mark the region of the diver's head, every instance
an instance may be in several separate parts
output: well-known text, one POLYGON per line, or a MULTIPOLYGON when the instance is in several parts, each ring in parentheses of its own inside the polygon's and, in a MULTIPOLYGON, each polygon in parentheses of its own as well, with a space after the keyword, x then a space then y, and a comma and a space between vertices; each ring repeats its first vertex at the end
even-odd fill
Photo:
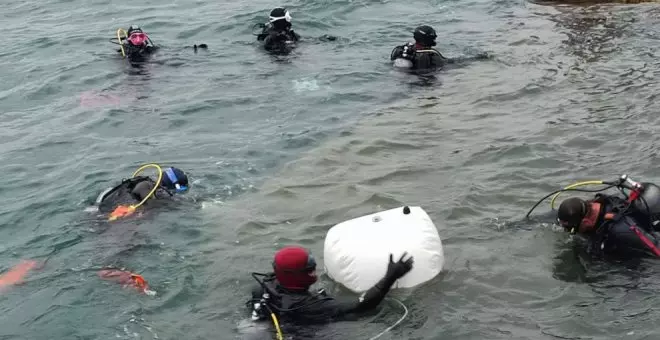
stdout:
POLYGON ((273 267, 276 278, 282 287, 293 290, 306 290, 317 280, 316 271, 316 262, 313 256, 305 249, 301 247, 289 246, 280 250, 275 254, 273 262, 273 267))
POLYGON ((187 175, 181 170, 177 168, 173 167, 163 168, 163 176, 161 186, 165 187, 166 189, 173 190, 177 192, 183 192, 187 190, 189 184, 187 175))
POLYGON ((136 46, 146 46, 148 41, 148 37, 146 33, 138 26, 134 25, 131 25, 126 33, 127 37, 127 40, 131 45, 136 46))
POLYGON ((583 221, 589 212, 590 208, 586 201, 576 197, 575 197, 564 200, 560 205, 557 214, 557 220, 564 229, 572 233, 577 233, 583 223, 583 221))
POLYGON ((437 35, 434 29, 427 25, 423 25, 416 28, 413 35, 416 43, 424 47, 431 47, 436 45, 436 41, 437 35))
POLYGON ((277 30, 288 30, 291 26, 291 19, 290 13, 284 7, 279 7, 274 9, 270 12, 269 19, 269 23, 277 30))

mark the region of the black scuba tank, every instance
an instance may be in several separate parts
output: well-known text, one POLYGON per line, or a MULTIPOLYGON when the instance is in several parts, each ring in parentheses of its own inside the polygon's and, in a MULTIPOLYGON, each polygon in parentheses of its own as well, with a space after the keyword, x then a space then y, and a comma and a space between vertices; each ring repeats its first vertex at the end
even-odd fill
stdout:
POLYGON ((660 220, 660 187, 652 183, 642 183, 644 190, 642 194, 638 200, 634 201, 635 207, 638 211, 650 214, 654 225, 660 220))

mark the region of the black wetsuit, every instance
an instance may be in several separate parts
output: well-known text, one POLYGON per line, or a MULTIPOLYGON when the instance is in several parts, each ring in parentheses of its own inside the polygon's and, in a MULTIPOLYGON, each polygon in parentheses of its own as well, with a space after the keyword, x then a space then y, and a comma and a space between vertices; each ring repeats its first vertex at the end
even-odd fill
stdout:
MULTIPOLYGON (((283 323, 291 323, 296 325, 319 324, 340 320, 353 319, 361 314, 375 309, 384 298, 395 280, 385 277, 359 298, 341 301, 325 295, 323 292, 313 293, 307 290, 297 291, 288 290, 280 286, 272 273, 264 281, 269 297, 267 304, 283 323)), ((265 291, 263 287, 259 286, 253 289, 250 308, 254 308, 254 303, 259 303, 263 296, 265 291)), ((267 308, 262 307, 256 311, 261 320, 270 318, 267 308)))
POLYGON ((602 204, 602 208, 596 223, 596 230, 586 235, 589 242, 589 251, 596 254, 625 256, 638 256, 646 254, 653 254, 650 249, 635 232, 635 229, 657 247, 660 247, 660 233, 657 232, 651 222, 650 216, 645 211, 640 211, 634 206, 629 207, 625 199, 615 196, 601 195, 597 195, 594 201, 602 204))
MULTIPOLYGON (((96 202, 100 212, 107 213, 111 213, 118 205, 129 205, 136 204, 143 200, 151 191, 156 183, 151 178, 144 176, 139 176, 134 178, 123 180, 122 183, 113 188, 107 190, 98 197, 96 202)), ((158 200, 169 199, 173 197, 173 194, 161 186, 156 191, 153 197, 144 204, 150 205, 154 199, 158 200)))
POLYGON ((412 70, 432 70, 441 68, 445 65, 453 62, 453 60, 445 57, 438 51, 430 47, 421 47, 411 43, 395 47, 391 54, 391 60, 393 61, 400 58, 410 60, 412 63, 412 70))
POLYGON ((263 41, 263 45, 266 50, 273 52, 284 53, 288 53, 295 47, 295 43, 300 40, 300 36, 291 29, 277 29, 271 25, 268 24, 264 26, 262 33, 257 36, 258 41, 263 41))

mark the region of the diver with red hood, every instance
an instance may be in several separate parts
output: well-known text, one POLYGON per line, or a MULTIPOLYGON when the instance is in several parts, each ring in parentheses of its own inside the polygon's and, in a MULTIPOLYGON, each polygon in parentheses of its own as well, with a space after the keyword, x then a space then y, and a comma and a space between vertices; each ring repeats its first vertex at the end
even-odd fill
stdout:
POLYGON ((274 273, 264 274, 252 273, 259 283, 252 293, 252 299, 248 302, 252 310, 252 320, 259 320, 276 318, 284 322, 291 322, 297 324, 319 324, 354 317, 362 313, 375 309, 384 298, 394 283, 410 271, 413 266, 413 258, 404 253, 398 261, 394 262, 391 253, 387 271, 382 279, 358 298, 341 301, 326 295, 324 291, 312 292, 308 288, 317 281, 315 258, 303 247, 290 246, 282 249, 275 254, 273 264, 274 273))

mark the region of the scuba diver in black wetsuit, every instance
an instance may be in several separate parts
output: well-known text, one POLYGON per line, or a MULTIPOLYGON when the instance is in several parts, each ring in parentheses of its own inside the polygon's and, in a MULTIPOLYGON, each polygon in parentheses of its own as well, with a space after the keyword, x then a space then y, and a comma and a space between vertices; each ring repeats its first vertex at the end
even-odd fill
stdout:
POLYGON ((118 30, 118 36, 120 47, 119 51, 123 56, 132 60, 141 60, 150 55, 158 49, 153 43, 149 37, 139 26, 131 25, 130 27, 123 37, 120 33, 124 30, 118 30))
POLYGON ((282 249, 275 254, 273 264, 274 273, 268 274, 252 273, 259 283, 252 293, 252 298, 248 303, 252 311, 252 320, 259 320, 276 318, 284 322, 290 322, 296 324, 317 324, 351 318, 375 309, 384 298, 394 283, 410 271, 413 266, 413 258, 403 259, 408 255, 404 253, 398 261, 394 262, 391 254, 385 276, 377 283, 358 298, 349 300, 341 301, 328 296, 322 291, 315 293, 309 291, 309 287, 317 280, 315 259, 308 251, 300 247, 289 246, 282 249))
POLYGON ((264 48, 268 51, 279 53, 288 53, 294 48, 296 43, 301 37, 293 31, 290 13, 285 8, 279 7, 272 10, 269 16, 269 22, 266 24, 261 24, 262 28, 262 32, 257 35, 257 40, 263 42, 264 48))
POLYGON ((618 181, 612 182, 595 181, 576 184, 558 192, 570 190, 577 191, 587 191, 589 190, 572 189, 576 186, 588 184, 605 184, 609 187, 596 191, 602 191, 615 186, 621 191, 621 195, 613 195, 597 194, 594 199, 586 200, 575 197, 564 200, 557 211, 557 221, 566 231, 580 236, 587 240, 588 252, 595 255, 622 257, 637 257, 647 255, 660 256, 660 187, 652 183, 639 183, 630 179, 627 175, 623 175, 618 181))
POLYGON ((124 217, 132 214, 138 206, 153 204, 154 201, 162 201, 171 199, 177 193, 181 193, 187 191, 189 185, 187 176, 182 170, 172 167, 162 168, 162 178, 157 188, 155 188, 158 182, 147 176, 138 176, 134 175, 132 178, 123 180, 120 184, 112 188, 107 189, 99 195, 96 201, 99 211, 105 214, 110 214, 110 220, 114 220, 120 217, 124 217))
POLYGON ((426 24, 415 28, 413 35, 415 43, 409 43, 395 47, 391 53, 391 59, 396 67, 404 68, 414 70, 428 70, 433 71, 441 68, 448 64, 454 64, 469 59, 485 59, 489 58, 488 53, 483 53, 471 58, 446 58, 440 52, 433 48, 436 44, 437 35, 434 29, 426 24))
MULTIPOLYGON (((262 42, 264 49, 275 54, 287 54, 293 50, 301 39, 300 35, 293 31, 291 22, 292 18, 288 10, 282 7, 278 7, 271 11, 269 17, 269 22, 265 24, 256 24, 261 28, 261 32, 256 35, 258 41, 262 42)), ((333 41, 338 38, 328 35, 322 35, 319 39, 323 41, 333 41)))
MULTIPOLYGON (((159 49, 161 48, 155 45, 147 34, 139 27, 135 25, 131 25, 127 31, 120 29, 117 30, 117 37, 110 41, 120 45, 120 49, 117 50, 122 56, 127 58, 132 61, 144 61, 149 56, 159 49)), ((195 53, 197 53, 198 49, 208 49, 208 44, 196 44, 192 46, 195 53)))

